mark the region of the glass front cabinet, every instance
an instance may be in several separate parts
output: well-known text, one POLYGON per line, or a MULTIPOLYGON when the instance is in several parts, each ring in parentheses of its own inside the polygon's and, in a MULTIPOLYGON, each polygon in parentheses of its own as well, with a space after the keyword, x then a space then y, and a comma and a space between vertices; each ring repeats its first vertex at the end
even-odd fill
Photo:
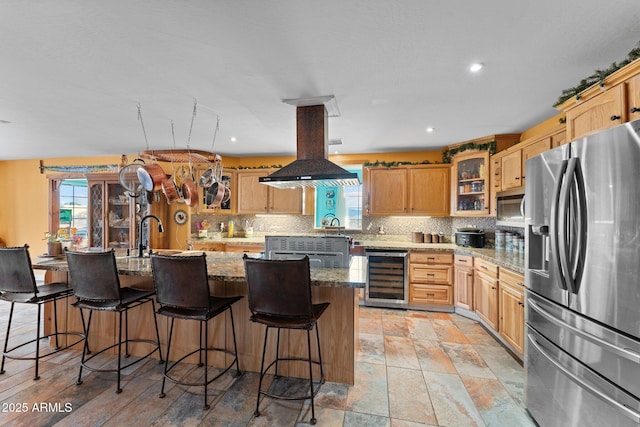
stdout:
MULTIPOLYGON (((153 194, 150 199, 144 191, 138 197, 132 197, 119 182, 118 174, 87 174, 89 214, 89 243, 90 247, 109 248, 135 248, 138 240, 139 223, 142 217, 152 213, 164 220, 168 212, 166 200, 153 194)), ((153 223, 143 238, 145 242, 149 241, 153 248, 166 248, 167 233, 157 233, 157 224, 153 223), (147 236, 150 231, 151 236, 147 236)), ((148 226, 148 220, 144 226, 148 226)))
POLYGON ((452 203, 451 210, 453 215, 463 217, 490 216, 489 177, 489 155, 488 151, 475 151, 466 151, 455 156, 452 160, 452 203))

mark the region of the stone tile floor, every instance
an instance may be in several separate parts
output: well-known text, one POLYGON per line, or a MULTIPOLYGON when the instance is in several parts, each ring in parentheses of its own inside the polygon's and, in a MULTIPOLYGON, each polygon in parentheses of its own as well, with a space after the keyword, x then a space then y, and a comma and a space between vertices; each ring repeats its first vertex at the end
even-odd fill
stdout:
MULTIPOLYGON (((317 426, 525 426, 534 425, 523 406, 523 368, 479 323, 456 314, 395 310, 360 307, 360 339, 355 386, 325 382, 316 400, 317 426)), ((210 387, 210 410, 202 411, 202 388, 188 388, 167 383, 166 398, 158 399, 163 367, 151 359, 129 369, 123 377, 123 393, 115 394, 115 375, 105 373, 87 373, 81 386, 76 386, 80 350, 68 350, 41 361, 41 380, 33 381, 33 362, 7 360, 5 374, 0 376, 0 425, 57 426, 308 426, 311 416, 308 402, 264 400, 261 404, 261 417, 253 417, 258 379, 257 373, 246 372, 238 379, 227 373, 210 387)), ((35 308, 21 305, 15 315, 11 341, 34 334, 35 308)), ((9 304, 0 302, 0 344, 3 344, 9 304)), ((281 379, 271 385, 293 389, 301 384, 298 380, 281 379)), ((202 374, 194 364, 184 368, 184 376, 202 374)), ((104 364, 113 364, 114 356, 104 356, 104 364)))

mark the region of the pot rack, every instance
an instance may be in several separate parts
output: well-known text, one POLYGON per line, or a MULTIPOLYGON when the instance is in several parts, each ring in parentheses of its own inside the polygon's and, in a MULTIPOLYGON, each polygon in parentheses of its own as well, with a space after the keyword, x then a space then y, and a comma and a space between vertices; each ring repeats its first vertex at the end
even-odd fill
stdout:
POLYGON ((209 151, 190 149, 167 149, 165 150, 146 150, 139 153, 140 158, 156 161, 164 162, 187 163, 213 163, 222 161, 222 157, 219 155, 209 151))

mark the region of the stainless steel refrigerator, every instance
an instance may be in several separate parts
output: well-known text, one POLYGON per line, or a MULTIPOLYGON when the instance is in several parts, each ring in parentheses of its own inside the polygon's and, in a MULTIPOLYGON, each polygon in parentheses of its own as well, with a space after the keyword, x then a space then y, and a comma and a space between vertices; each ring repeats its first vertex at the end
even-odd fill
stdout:
POLYGON ((527 249, 525 258, 526 314, 525 398, 527 409, 541 426, 637 426, 640 422, 640 119, 575 141, 527 160, 525 228, 527 249))

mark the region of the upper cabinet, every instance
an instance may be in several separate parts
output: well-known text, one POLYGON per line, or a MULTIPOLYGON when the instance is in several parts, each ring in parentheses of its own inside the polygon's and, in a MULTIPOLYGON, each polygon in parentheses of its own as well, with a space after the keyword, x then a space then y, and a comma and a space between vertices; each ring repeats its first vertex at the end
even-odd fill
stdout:
POLYGON ((640 58, 604 78, 600 84, 596 84, 585 90, 576 97, 570 99, 556 107, 566 113, 567 140, 572 141, 594 132, 618 125, 627 121, 640 118, 640 58))
POLYGON ((489 216, 489 174, 489 151, 468 151, 454 157, 452 161, 452 213, 456 216, 489 216))
POLYGON ((480 150, 472 148, 462 151, 461 148, 472 147, 484 148, 491 144, 495 145, 495 151, 499 152, 519 142, 520 134, 497 134, 464 142, 453 146, 449 146, 449 150, 459 149, 457 154, 452 157, 451 184, 451 216, 469 217, 488 216, 492 214, 491 210, 496 192, 501 190, 491 186, 496 183, 495 177, 500 177, 503 173, 502 163, 490 161, 488 148, 480 150))
POLYGON ((570 141, 577 139, 590 133, 612 127, 625 122, 627 119, 625 104, 625 84, 620 84, 610 89, 605 91, 597 96, 580 103, 573 108, 567 111, 566 117, 567 123, 567 134, 570 141))
POLYGON ((428 216, 449 216, 449 210, 450 166, 446 164, 432 164, 397 167, 372 167, 365 169, 366 204, 365 211, 370 215, 405 215, 428 216))
POLYGON ((273 213, 302 214, 302 188, 286 189, 278 189, 259 182, 259 178, 269 175, 274 170, 266 169, 261 169, 257 170, 241 170, 237 172, 237 214, 252 214, 273 213))

